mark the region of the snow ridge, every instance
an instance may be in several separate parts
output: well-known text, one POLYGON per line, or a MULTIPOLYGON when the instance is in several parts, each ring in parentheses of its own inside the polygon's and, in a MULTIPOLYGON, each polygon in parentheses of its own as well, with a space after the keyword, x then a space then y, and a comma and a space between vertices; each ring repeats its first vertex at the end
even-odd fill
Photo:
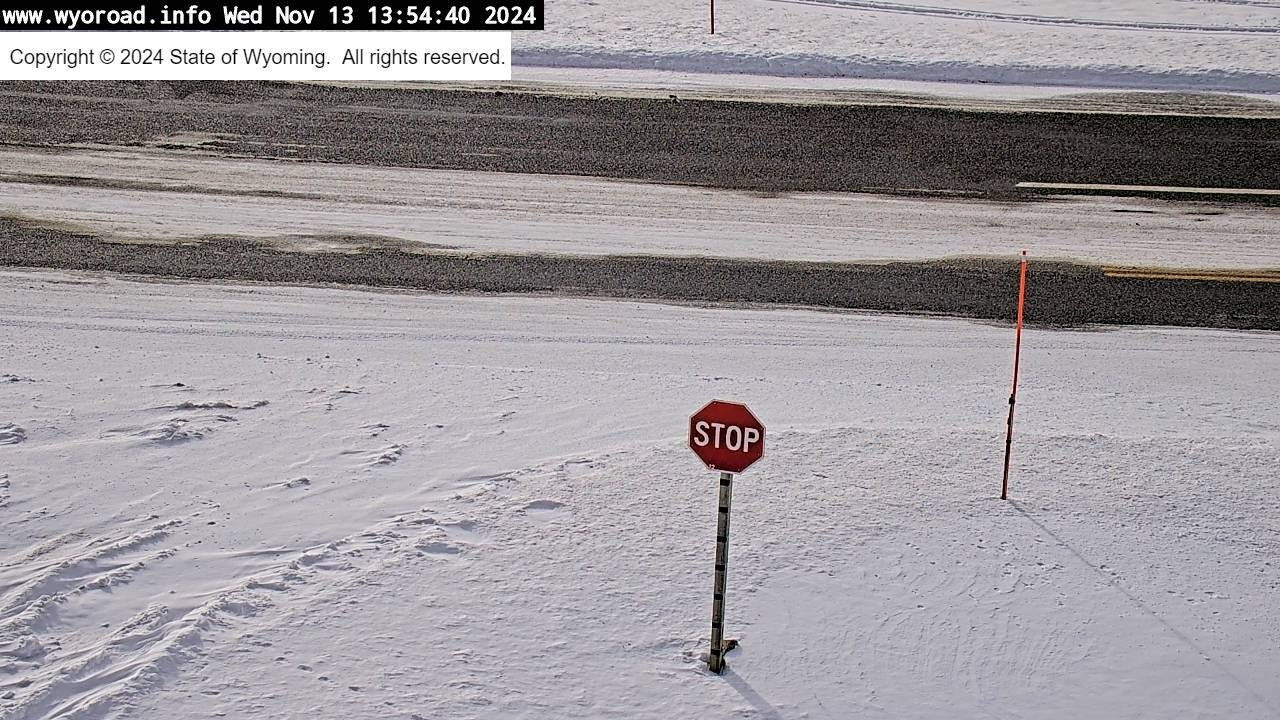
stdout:
POLYGON ((1201 91, 1280 94, 1280 75, 1240 69, 1147 69, 1140 67, 1099 64, 1063 65, 1019 63, 990 64, 975 60, 892 59, 852 55, 844 56, 790 52, 764 54, 689 49, 656 52, 640 49, 615 50, 607 48, 570 47, 562 48, 527 48, 513 51, 518 66, 599 69, 652 70, 664 72, 749 75, 794 78, 831 78, 956 83, 982 83, 1073 88, 1130 89, 1173 91, 1201 91))
MULTIPOLYGON (((969 8, 949 8, 873 0, 771 0, 775 2, 822 6, 903 14, 914 16, 926 16, 1020 24, 1063 26, 1083 28, 1219 33, 1251 33, 1280 34, 1280 25, 1239 25, 1172 23, 1149 20, 1137 21, 1107 20, 992 11, 969 8)), ((1258 7, 1275 7, 1264 3, 1248 3, 1258 7)))

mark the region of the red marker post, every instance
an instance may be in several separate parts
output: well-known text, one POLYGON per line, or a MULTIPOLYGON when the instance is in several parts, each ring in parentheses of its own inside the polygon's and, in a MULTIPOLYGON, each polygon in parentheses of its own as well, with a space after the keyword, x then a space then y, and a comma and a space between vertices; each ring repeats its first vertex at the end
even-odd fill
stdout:
POLYGON ((724 648, 723 628, 727 574, 728 549, 733 473, 740 473, 762 457, 764 448, 764 427, 745 405, 715 400, 704 407, 690 417, 689 446, 709 469, 720 471, 716 553, 712 611, 711 646, 708 658, 709 669, 716 674, 722 673, 724 648))
POLYGON ((1014 414, 1018 381, 1020 353, 1020 341, 1023 322, 1026 283, 1027 253, 1023 250, 1020 264, 1015 341, 1015 351, 1011 394, 1009 400, 1009 407, 1001 499, 1007 500, 1009 470, 1014 421, 1014 414))

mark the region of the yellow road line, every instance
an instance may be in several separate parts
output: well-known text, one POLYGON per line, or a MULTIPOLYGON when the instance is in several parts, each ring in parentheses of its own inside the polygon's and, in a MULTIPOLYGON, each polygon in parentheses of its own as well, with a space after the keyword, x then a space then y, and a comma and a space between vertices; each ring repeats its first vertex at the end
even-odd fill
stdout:
POLYGON ((1124 278, 1174 280, 1191 280, 1229 282, 1249 282, 1280 283, 1280 271, 1216 271, 1130 268, 1122 267, 1104 267, 1103 272, 1107 277, 1124 278))

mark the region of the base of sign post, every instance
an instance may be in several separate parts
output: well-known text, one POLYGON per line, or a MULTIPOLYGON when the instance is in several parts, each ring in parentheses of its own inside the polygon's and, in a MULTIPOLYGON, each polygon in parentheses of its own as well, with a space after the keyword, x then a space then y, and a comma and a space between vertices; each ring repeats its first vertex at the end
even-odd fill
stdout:
POLYGON ((712 614, 711 643, 708 659, 709 670, 720 675, 723 669, 725 648, 723 626, 727 571, 730 513, 733 473, 722 472, 720 476, 718 509, 717 516, 717 536, 712 614))

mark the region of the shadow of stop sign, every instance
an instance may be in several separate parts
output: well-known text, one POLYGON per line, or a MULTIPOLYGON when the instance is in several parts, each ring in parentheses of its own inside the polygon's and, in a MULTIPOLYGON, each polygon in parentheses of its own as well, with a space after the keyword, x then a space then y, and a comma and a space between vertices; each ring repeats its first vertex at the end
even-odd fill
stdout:
POLYGON ((723 472, 740 473, 762 457, 764 448, 764 427, 745 405, 716 400, 709 403, 690 417, 689 448, 711 469, 723 472))

